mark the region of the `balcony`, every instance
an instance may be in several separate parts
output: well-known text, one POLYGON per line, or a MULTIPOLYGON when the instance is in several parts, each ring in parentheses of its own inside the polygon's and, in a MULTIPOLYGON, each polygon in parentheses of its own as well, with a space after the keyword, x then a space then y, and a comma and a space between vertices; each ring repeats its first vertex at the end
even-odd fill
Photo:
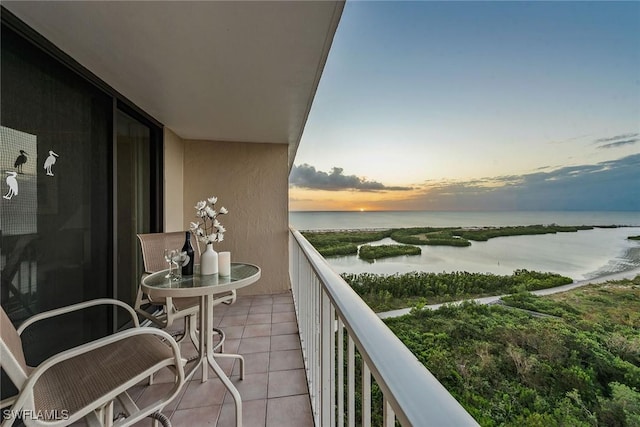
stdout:
MULTIPOLYGON (((227 333, 226 351, 242 353, 246 361, 246 377, 239 381, 238 368, 233 360, 221 360, 221 366, 237 387, 243 399, 244 426, 272 426, 277 427, 378 425, 395 426, 397 421, 404 426, 465 426, 478 424, 332 269, 299 232, 290 230, 290 258, 291 292, 271 295, 241 296, 234 305, 216 307, 213 321, 227 333)), ((212 371, 208 382, 201 384, 199 372, 192 378, 176 400, 163 411, 175 426, 235 426, 234 401, 212 371)), ((132 393, 137 399, 145 401, 162 392, 167 385, 160 376, 152 386, 141 386, 132 393)), ((196 353, 192 345, 184 345, 182 351, 187 357, 196 353)), ((149 420, 137 425, 152 425, 149 420)))
MULTIPOLYGON (((313 421, 293 301, 291 293, 272 295, 242 296, 231 306, 216 306, 213 321, 226 332, 225 351, 241 353, 245 359, 245 380, 239 380, 239 368, 234 360, 221 360, 220 365, 238 389, 243 399, 243 426, 296 427, 313 426, 313 421)), ((209 380, 203 384, 200 380, 201 372, 196 372, 177 398, 162 412, 171 419, 172 426, 235 426, 235 409, 232 398, 210 367, 209 380)), ((159 377, 154 378, 154 384, 150 386, 138 386, 136 390, 132 390, 132 398, 147 402, 162 394, 169 385, 166 381, 171 377, 159 377)), ((193 345, 184 343, 182 347, 183 356, 188 357, 196 354, 193 345)), ((152 422, 146 420, 135 425, 150 426, 152 422)))
MULTIPOLYGON (((66 181, 47 180, 46 202, 31 210, 39 238, 34 250, 20 256, 18 246, 11 247, 12 265, 25 265, 24 274, 13 283, 17 270, 3 272, 3 301, 10 294, 33 313, 94 297, 116 296, 126 302, 133 297, 138 277, 133 260, 136 232, 186 230, 194 217, 193 205, 204 197, 216 195, 232 211, 224 225, 230 230, 219 250, 232 251, 234 259, 262 266, 262 279, 232 306, 214 309, 218 325, 228 333, 227 351, 237 351, 246 357, 247 377, 239 382, 233 363, 224 366, 244 398, 244 425, 305 426, 362 425, 469 425, 475 422, 326 263, 299 233, 288 230, 288 177, 345 1, 324 2, 207 2, 173 3, 97 2, 89 3, 6 2, 3 6, 3 25, 14 33, 15 71, 2 89, 29 87, 49 100, 36 115, 23 113, 24 93, 4 97, 16 123, 3 123, 7 128, 29 130, 46 152, 52 142, 69 144, 66 151, 84 147, 83 162, 59 162, 55 173, 66 181), (124 123, 121 114, 133 113, 158 140, 140 152, 153 152, 155 174, 119 160, 114 171, 111 149, 113 127, 105 125, 96 139, 82 114, 75 117, 82 140, 69 140, 66 127, 52 128, 50 124, 70 115, 55 94, 40 92, 38 82, 49 88, 52 79, 67 87, 67 80, 89 85, 87 100, 98 94, 105 100, 96 123, 124 123), (134 186, 141 191, 153 186, 149 200, 125 197, 134 186), (167 22, 190 31, 168 31, 156 22, 167 22), (27 69, 46 72, 38 81, 29 80, 27 69), (141 178, 119 187, 118 175, 141 178), (50 57, 63 68, 57 76, 48 65, 50 57), (92 178, 96 164, 105 171, 103 180, 92 178), (144 217, 149 229, 127 226, 144 217), (91 165, 80 180, 77 164, 91 165), (34 50, 32 57, 24 53, 24 42, 34 50), (69 184, 91 184, 72 191, 69 184), (121 211, 105 215, 113 205, 121 211)), ((231 399, 214 376, 203 385, 196 376, 165 411, 175 426, 234 425, 231 399)), ((153 386, 132 391, 137 399, 152 399, 154 391, 167 386, 157 377, 153 386)), ((4 232, 2 236, 21 237, 26 231, 4 232)), ((24 222, 23 212, 16 210, 15 222, 24 222)), ((195 350, 185 345, 183 351, 187 356, 195 350)), ((42 169, 33 166, 32 176, 42 169)))

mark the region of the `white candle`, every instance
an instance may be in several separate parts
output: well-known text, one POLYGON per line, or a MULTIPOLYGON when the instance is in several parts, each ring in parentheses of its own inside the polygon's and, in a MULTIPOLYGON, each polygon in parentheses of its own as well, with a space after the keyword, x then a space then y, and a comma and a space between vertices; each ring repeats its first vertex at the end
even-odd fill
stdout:
POLYGON ((222 276, 230 276, 230 252, 219 252, 218 257, 219 271, 219 275, 222 276))

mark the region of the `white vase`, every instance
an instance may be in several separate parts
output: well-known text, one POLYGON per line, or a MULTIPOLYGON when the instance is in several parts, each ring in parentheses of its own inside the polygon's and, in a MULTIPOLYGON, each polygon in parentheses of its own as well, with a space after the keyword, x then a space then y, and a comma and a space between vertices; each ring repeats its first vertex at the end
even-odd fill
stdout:
POLYGON ((212 275, 218 273, 218 256, 217 252, 213 248, 212 242, 206 245, 206 250, 201 254, 200 261, 200 275, 212 275))

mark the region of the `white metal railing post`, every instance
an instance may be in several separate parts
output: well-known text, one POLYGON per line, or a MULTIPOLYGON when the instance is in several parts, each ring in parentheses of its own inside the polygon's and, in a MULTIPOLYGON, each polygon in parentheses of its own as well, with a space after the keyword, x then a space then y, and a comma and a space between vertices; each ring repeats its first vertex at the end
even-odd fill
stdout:
POLYGON ((319 328, 318 315, 316 283, 315 277, 310 275, 308 279, 312 286, 309 290, 310 296, 309 301, 309 316, 308 329, 310 350, 311 370, 310 370, 314 393, 314 397, 316 417, 321 423, 321 391, 319 379, 319 372, 320 367, 318 351, 318 326, 319 328))
POLYGON ((329 303, 329 312, 330 324, 329 345, 330 349, 329 353, 330 357, 329 362, 329 405, 330 409, 329 416, 329 423, 332 427, 336 425, 336 389, 335 385, 336 373, 336 314, 334 306, 329 303))
POLYGON ((387 397, 384 397, 383 402, 383 427, 394 427, 395 425, 395 415, 391 406, 386 398, 387 397))
POLYGON ((338 392, 337 401, 338 418, 337 423, 338 427, 344 427, 344 416, 345 412, 344 403, 344 326, 341 320, 339 318, 338 321, 337 337, 336 337, 338 349, 337 350, 338 354, 337 367, 338 372, 337 379, 338 392))
POLYGON ((314 315, 313 330, 314 344, 315 381, 317 394, 316 401, 318 406, 318 410, 321 421, 322 419, 322 408, 321 404, 322 400, 322 392, 321 371, 322 367, 321 354, 321 307, 321 289, 318 285, 318 281, 315 277, 312 281, 313 287, 313 298, 314 296, 313 305, 314 315))
POLYGON ((321 356, 321 403, 322 411, 321 417, 323 424, 330 419, 331 405, 331 398, 330 400, 332 378, 331 377, 331 360, 333 356, 331 352, 330 337, 333 332, 331 317, 330 302, 328 297, 322 292, 321 299, 321 334, 320 338, 321 356))
POLYGON ((348 381, 348 427, 355 427, 355 358, 355 345, 350 335, 348 337, 348 375, 347 373, 348 381))
POLYGON ((371 373, 369 368, 363 358, 362 369, 362 427, 371 427, 371 373))

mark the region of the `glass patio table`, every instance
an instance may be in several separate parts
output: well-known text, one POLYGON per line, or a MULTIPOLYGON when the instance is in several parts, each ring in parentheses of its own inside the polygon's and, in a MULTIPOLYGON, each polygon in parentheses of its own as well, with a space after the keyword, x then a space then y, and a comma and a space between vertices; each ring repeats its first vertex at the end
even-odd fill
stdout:
POLYGON ((256 265, 245 263, 231 263, 231 276, 208 275, 204 276, 199 274, 199 265, 195 265, 193 276, 185 276, 177 280, 166 277, 168 270, 159 271, 143 278, 141 284, 143 291, 151 297, 169 297, 173 298, 190 297, 200 297, 200 318, 198 358, 185 374, 189 378, 202 364, 202 382, 207 382, 207 371, 206 367, 208 363, 232 395, 234 399, 236 410, 236 423, 238 427, 242 426, 242 404, 241 397, 238 391, 216 361, 216 357, 230 357, 240 359, 240 379, 244 379, 244 359, 239 354, 214 353, 213 336, 213 299, 215 295, 227 292, 251 285, 261 277, 261 269, 256 265))

